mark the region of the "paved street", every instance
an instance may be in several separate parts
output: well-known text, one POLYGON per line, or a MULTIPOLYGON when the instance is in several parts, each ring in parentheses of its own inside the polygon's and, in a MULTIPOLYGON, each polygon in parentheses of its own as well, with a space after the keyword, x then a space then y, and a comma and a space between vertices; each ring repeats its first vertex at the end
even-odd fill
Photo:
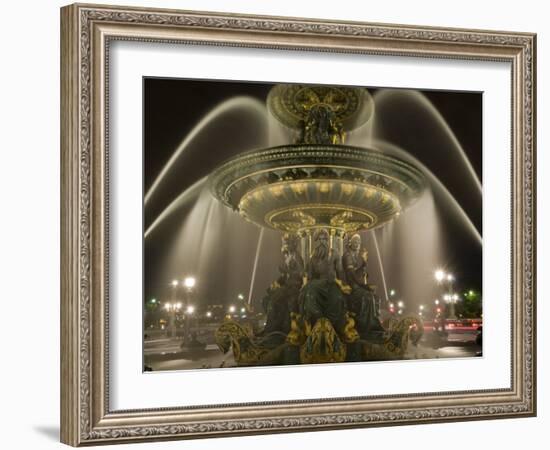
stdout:
POLYGON ((435 349, 425 343, 420 343, 417 347, 409 346, 408 351, 406 355, 406 359, 422 359, 455 358, 463 358, 481 356, 481 347, 471 343, 462 344, 454 343, 435 349))
POLYGON ((161 338, 161 339, 146 340, 144 347, 144 363, 154 371, 211 368, 223 366, 231 366, 235 364, 231 353, 224 355, 215 344, 209 344, 203 349, 197 349, 189 350, 181 348, 182 339, 161 338))
MULTIPOLYGON (((145 341, 144 354, 145 365, 149 367, 154 371, 209 368, 230 367, 235 365, 231 352, 224 356, 215 344, 209 344, 203 349, 189 351, 181 348, 181 339, 160 338, 145 341)), ((464 341, 449 342, 436 349, 427 341, 423 340, 417 347, 410 345, 404 359, 428 359, 451 358, 465 358, 481 356, 481 347, 472 342, 464 341)))

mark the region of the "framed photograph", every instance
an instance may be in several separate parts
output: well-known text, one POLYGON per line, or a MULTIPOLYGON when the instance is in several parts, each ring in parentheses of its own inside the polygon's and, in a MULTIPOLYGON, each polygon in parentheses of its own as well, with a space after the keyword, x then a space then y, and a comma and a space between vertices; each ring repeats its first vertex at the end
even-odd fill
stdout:
POLYGON ((452 29, 105 6, 73 5, 61 8, 62 317, 61 440, 72 446, 128 442, 530 416, 536 415, 535 280, 536 273, 535 98, 536 36, 529 33, 452 29))

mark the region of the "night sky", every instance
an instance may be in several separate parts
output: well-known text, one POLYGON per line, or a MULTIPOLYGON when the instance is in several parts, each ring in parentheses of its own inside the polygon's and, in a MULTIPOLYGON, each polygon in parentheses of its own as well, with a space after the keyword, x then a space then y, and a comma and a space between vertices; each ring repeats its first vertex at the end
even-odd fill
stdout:
MULTIPOLYGON (((144 169, 144 192, 148 191, 154 181, 175 150, 201 118, 221 102, 235 96, 249 96, 264 103, 272 84, 171 79, 144 78, 144 126, 143 147, 144 169)), ((430 169, 453 195, 481 234, 481 197, 461 168, 463 165, 455 154, 449 150, 441 136, 441 126, 426 122, 425 117, 418 113, 418 105, 404 103, 394 110, 388 109, 385 116, 393 119, 376 125, 385 139, 407 150, 430 169)), ((261 148, 263 136, 253 122, 237 117, 227 117, 218 136, 198 136, 194 151, 181 163, 144 210, 144 224, 145 230, 172 200, 188 187, 207 174, 237 149, 261 148)), ((482 180, 482 93, 420 91, 439 112, 460 143, 478 178, 482 180)), ((460 287, 481 289, 481 251, 455 219, 447 217, 443 208, 441 221, 448 260, 441 262, 455 272, 460 287)), ((144 246, 144 299, 166 295, 167 286, 173 275, 159 273, 165 253, 173 243, 173 238, 163 233, 170 233, 161 229, 149 243, 146 239, 144 246)), ((190 214, 191 208, 184 208, 173 215, 190 214)), ((369 91, 375 96, 379 89, 369 87, 369 91)), ((385 272, 398 268, 387 265, 385 272)), ((266 278, 276 279, 276 272, 266 278)), ((254 297, 261 296, 261 290, 254 297)))

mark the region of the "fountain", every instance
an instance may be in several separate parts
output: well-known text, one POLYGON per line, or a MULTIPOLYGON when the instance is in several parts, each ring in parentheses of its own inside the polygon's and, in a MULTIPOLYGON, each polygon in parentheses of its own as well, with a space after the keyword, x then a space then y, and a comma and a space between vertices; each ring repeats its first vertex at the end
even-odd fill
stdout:
MULTIPOLYGON (((281 232, 283 243, 279 278, 271 285, 263 301, 267 316, 265 329, 257 333, 237 322, 227 320, 216 332, 217 343, 224 353, 232 349, 237 365, 291 364, 394 359, 404 355, 410 339, 417 342, 422 332, 422 324, 418 317, 406 317, 383 328, 379 315, 379 298, 366 277, 367 252, 363 249, 359 232, 384 227, 406 211, 424 193, 427 183, 421 170, 412 162, 373 148, 345 145, 347 134, 368 122, 374 112, 374 103, 369 91, 361 88, 296 85, 277 85, 269 93, 267 103, 269 113, 297 136, 294 143, 238 154, 216 168, 209 177, 211 192, 215 198, 249 222, 261 227, 260 241, 264 228, 281 232)), ((377 254, 381 266, 378 244, 374 235, 377 254)), ((254 265, 255 273, 259 255, 257 250, 254 265)))

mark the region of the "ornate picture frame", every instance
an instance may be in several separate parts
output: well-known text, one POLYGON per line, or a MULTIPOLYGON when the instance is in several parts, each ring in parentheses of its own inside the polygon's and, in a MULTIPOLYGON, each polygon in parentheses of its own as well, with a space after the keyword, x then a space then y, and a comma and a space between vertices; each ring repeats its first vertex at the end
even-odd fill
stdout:
POLYGON ((183 439, 252 434, 307 431, 361 427, 534 416, 536 412, 536 133, 535 100, 536 74, 536 35, 527 33, 455 29, 303 19, 75 4, 61 8, 61 411, 61 441, 74 446, 168 439, 183 439), (461 391, 413 393, 366 397, 320 399, 129 410, 113 410, 110 406, 109 368, 109 257, 108 220, 109 152, 108 69, 110 44, 115 41, 131 41, 264 49, 276 49, 455 60, 508 62, 511 67, 511 199, 511 385, 507 388, 461 391))

